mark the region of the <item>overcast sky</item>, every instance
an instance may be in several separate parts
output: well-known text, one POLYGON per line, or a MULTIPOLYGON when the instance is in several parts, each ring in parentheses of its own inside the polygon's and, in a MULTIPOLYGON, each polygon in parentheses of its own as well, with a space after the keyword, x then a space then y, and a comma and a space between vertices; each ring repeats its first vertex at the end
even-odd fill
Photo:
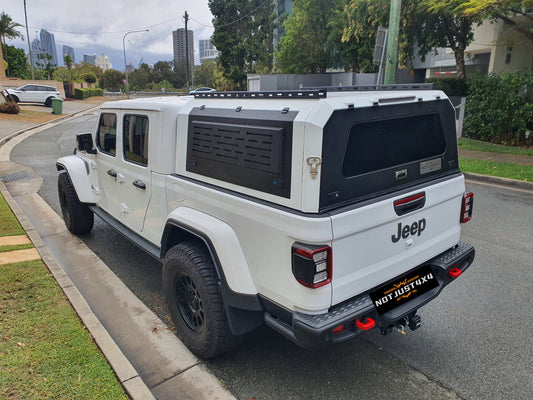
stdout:
MULTIPOLYGON (((95 0, 86 1, 76 0, 26 0, 30 42, 36 38, 41 29, 45 29, 54 34, 59 62, 62 66, 62 48, 64 44, 74 48, 76 62, 82 61, 84 54, 108 55, 115 69, 124 70, 123 37, 125 33, 132 30, 149 29, 149 32, 135 33, 128 34, 126 38, 126 59, 136 67, 142 59, 145 63, 152 64, 158 61, 171 61, 173 57, 172 42, 172 31, 184 27, 184 14, 186 10, 190 17, 187 28, 194 31, 195 57, 198 61, 198 39, 209 39, 213 32, 212 23, 212 15, 208 6, 208 0, 173 1, 165 0, 129 0, 125 1, 95 0)), ((7 0, 2 2, 1 10, 7 13, 14 21, 24 26, 17 29, 23 34, 25 41, 8 39, 8 44, 24 49, 28 54, 28 46, 26 36, 23 0, 7 0)))

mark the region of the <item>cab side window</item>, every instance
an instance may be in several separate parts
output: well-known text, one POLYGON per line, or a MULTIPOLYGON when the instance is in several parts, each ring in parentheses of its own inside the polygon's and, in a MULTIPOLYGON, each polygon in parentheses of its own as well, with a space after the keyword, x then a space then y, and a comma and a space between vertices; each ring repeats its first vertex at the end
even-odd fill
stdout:
POLYGON ((144 166, 148 165, 148 145, 149 123, 148 117, 144 115, 125 115, 123 122, 123 145, 124 159, 144 166))
POLYGON ((105 153, 115 156, 116 152, 116 135, 117 115, 113 113, 102 113, 100 117, 96 139, 98 149, 105 153))

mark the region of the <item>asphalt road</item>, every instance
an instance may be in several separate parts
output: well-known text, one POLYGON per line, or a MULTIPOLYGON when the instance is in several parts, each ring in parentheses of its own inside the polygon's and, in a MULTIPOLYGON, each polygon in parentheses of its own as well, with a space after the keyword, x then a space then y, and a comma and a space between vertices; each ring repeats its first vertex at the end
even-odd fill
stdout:
MULTIPOLYGON (((423 325, 418 331, 385 336, 373 331, 352 341, 321 351, 303 350, 264 326, 248 335, 235 351, 207 363, 206 367, 228 386, 231 392, 239 399, 352 399, 356 398, 435 399, 529 399, 533 397, 533 341, 532 337, 533 305, 531 290, 533 286, 533 194, 499 187, 469 183, 467 188, 475 193, 474 219, 464 226, 462 240, 473 244, 477 252, 475 263, 461 278, 451 285, 435 300, 420 310, 423 325)), ((161 290, 161 265, 132 245, 97 219, 95 229, 82 238, 140 299, 170 324, 161 290)), ((95 116, 85 116, 39 133, 18 145, 11 154, 11 160, 32 167, 45 179, 39 194, 60 214, 56 190, 55 160, 60 156, 72 153, 75 133, 91 131, 95 123, 95 116)))

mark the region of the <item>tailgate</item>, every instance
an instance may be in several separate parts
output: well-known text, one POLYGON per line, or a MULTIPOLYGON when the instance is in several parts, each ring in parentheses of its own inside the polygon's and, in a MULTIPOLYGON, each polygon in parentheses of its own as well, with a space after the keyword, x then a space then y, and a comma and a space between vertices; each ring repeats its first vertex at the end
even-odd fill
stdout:
POLYGON ((460 234, 460 213, 462 196, 464 192, 464 177, 458 176, 449 180, 380 201, 348 211, 332 215, 333 241, 332 245, 333 255, 332 304, 334 305, 371 289, 422 264, 458 243, 460 234), (397 216, 394 205, 395 201, 419 195, 424 194, 425 202, 422 208, 397 216))

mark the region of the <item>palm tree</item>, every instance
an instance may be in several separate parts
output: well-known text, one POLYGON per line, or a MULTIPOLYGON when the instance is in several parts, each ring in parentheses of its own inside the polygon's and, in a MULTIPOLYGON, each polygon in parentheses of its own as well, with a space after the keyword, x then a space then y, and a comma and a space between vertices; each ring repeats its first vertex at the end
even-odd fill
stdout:
POLYGON ((0 38, 4 56, 4 60, 7 55, 6 50, 6 39, 13 39, 19 37, 24 41, 23 35, 15 29, 24 25, 12 21, 12 18, 3 11, 0 16, 0 38))
POLYGON ((70 81, 72 79, 71 74, 71 72, 73 61, 71 56, 67 54, 65 54, 63 59, 64 61, 64 63, 67 68, 68 72, 68 77, 70 81))

